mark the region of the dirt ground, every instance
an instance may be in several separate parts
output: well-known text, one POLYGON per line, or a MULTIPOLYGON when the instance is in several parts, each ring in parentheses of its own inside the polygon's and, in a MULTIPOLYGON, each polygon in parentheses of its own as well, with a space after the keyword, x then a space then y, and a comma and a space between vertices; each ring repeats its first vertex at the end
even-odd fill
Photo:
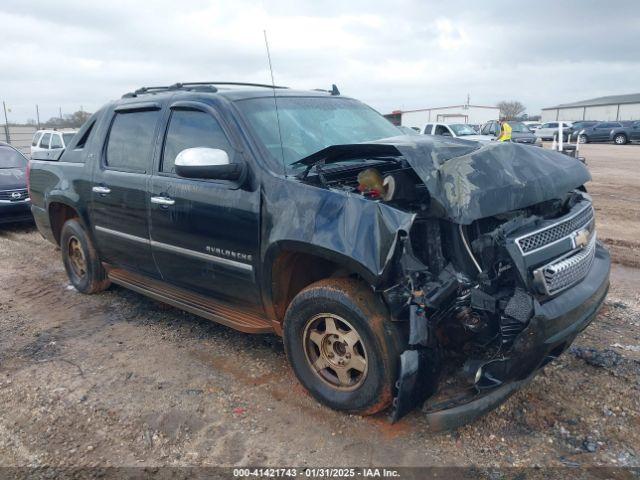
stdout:
POLYGON ((286 465, 509 466, 640 466, 640 278, 638 240, 640 232, 640 146, 586 145, 583 150, 595 178, 589 189, 595 198, 600 236, 611 246, 618 264, 613 268, 611 293, 602 312, 567 352, 497 410, 455 432, 435 433, 428 431, 421 412, 415 411, 397 424, 391 426, 384 415, 364 418, 341 414, 319 405, 300 388, 287 364, 281 341, 277 336, 242 334, 117 287, 95 296, 82 296, 69 285, 57 250, 28 225, 0 227, 0 466, 82 466, 286 465))
POLYGON ((589 194, 593 195, 597 218, 598 235, 610 248, 614 261, 640 269, 640 145, 615 146, 604 144, 589 144, 581 147, 582 153, 586 158, 594 180, 588 187, 589 194))

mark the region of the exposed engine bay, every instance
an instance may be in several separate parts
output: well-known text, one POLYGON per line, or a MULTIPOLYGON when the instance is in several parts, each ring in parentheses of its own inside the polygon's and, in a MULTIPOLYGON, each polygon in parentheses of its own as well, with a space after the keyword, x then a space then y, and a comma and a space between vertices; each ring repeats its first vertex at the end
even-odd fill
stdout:
POLYGON ((465 403, 508 382, 525 380, 532 372, 562 352, 570 342, 554 345, 552 351, 540 349, 540 329, 536 323, 536 307, 582 280, 590 268, 595 254, 595 235, 593 211, 590 199, 583 187, 579 186, 553 198, 521 208, 476 219, 466 225, 449 218, 441 200, 433 199, 427 186, 413 168, 401 157, 371 159, 332 165, 316 165, 314 176, 305 171, 304 180, 322 187, 362 196, 370 201, 382 202, 415 215, 411 230, 400 235, 393 257, 392 265, 380 290, 394 320, 409 323, 409 348, 401 357, 402 368, 392 420, 397 420, 413 408, 425 404, 426 411, 435 411, 465 403))

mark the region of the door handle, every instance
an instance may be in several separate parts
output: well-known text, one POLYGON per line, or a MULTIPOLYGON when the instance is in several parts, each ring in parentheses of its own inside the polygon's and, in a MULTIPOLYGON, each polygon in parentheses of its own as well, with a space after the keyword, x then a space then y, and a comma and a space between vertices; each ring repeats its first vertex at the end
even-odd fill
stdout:
POLYGON ((92 186, 92 191, 99 194, 104 195, 111 193, 111 189, 107 187, 101 186, 94 186, 93 188, 92 186))
POLYGON ((167 197, 159 196, 152 196, 150 199, 151 203, 166 206, 170 206, 175 204, 175 200, 171 198, 167 197))

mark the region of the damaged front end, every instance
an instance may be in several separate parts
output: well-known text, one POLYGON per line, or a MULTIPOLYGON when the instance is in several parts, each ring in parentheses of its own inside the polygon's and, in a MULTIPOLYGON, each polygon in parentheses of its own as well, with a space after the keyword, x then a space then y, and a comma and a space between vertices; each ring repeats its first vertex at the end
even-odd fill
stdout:
POLYGON ((378 287, 395 321, 408 323, 409 346, 401 356, 401 366, 392 416, 394 422, 421 405, 433 429, 455 428, 493 408, 533 377, 536 371, 563 352, 594 317, 607 292, 610 261, 608 253, 596 240, 594 210, 583 186, 591 177, 580 162, 555 152, 514 144, 494 144, 482 147, 474 142, 404 137, 369 144, 330 147, 304 162, 319 171, 314 180, 327 188, 357 193, 415 215, 408 231, 399 231, 378 287), (366 166, 351 165, 325 172, 317 166, 347 159, 369 159, 366 166))
POLYGON ((410 329, 409 349, 402 354, 400 373, 392 418, 396 421, 414 408, 423 405, 430 425, 435 429, 455 428, 492 409, 530 379, 534 373, 565 350, 581 330, 593 319, 607 292, 610 263, 608 253, 596 240, 594 214, 590 199, 583 191, 574 190, 562 197, 519 210, 474 221, 468 226, 441 219, 416 219, 398 264, 399 283, 385 291, 385 299, 398 320, 408 319, 410 329), (432 248, 437 242, 434 236, 441 239, 441 247, 432 248))

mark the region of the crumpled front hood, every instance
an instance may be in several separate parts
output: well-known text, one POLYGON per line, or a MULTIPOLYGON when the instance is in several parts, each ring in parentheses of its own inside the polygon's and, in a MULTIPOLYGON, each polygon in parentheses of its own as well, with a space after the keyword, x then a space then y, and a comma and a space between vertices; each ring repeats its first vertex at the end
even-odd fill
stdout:
POLYGON ((560 153, 538 147, 510 142, 493 142, 488 144, 446 137, 412 135, 395 137, 364 144, 338 145, 325 148, 300 162, 308 165, 322 160, 326 163, 352 158, 390 157, 402 155, 427 187, 431 197, 449 219, 457 223, 469 224, 478 219, 523 208, 552 199, 563 198, 567 193, 589 181, 592 176, 580 161, 560 153))

